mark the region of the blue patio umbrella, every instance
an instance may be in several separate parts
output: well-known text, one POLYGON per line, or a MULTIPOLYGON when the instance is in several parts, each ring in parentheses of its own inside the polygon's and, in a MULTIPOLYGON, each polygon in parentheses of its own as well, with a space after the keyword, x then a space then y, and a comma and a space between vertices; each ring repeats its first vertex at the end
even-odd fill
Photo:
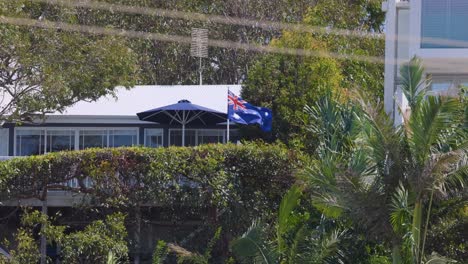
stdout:
POLYGON ((145 121, 155 122, 163 124, 170 124, 177 123, 182 125, 182 146, 185 146, 185 126, 189 123, 193 125, 214 125, 226 121, 227 117, 226 113, 219 112, 215 110, 194 104, 187 100, 180 100, 178 103, 161 107, 138 113, 137 114, 140 120, 145 121))

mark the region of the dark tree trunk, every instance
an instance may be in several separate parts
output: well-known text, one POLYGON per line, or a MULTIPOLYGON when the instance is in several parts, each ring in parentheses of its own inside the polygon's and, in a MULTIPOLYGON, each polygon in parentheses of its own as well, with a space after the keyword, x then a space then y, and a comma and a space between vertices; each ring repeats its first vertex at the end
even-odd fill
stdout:
POLYGON ((139 205, 136 208, 135 218, 136 222, 135 230, 134 234, 135 242, 135 249, 134 260, 134 264, 140 264, 141 241, 141 209, 139 205))
MULTIPOLYGON (((41 255, 40 262, 42 264, 46 264, 47 262, 47 242, 46 237, 44 234, 44 232, 46 228, 46 224, 44 223, 41 228, 41 232, 40 245, 40 251, 41 255)), ((42 202, 42 214, 46 215, 48 214, 47 199, 46 194, 45 197, 42 202)))

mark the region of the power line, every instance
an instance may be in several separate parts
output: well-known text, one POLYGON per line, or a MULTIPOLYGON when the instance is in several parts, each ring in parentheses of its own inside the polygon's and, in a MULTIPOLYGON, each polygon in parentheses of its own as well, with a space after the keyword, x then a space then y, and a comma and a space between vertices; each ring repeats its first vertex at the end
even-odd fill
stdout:
POLYGON ((114 4, 99 1, 59 0, 32 0, 30 1, 77 8, 86 8, 114 12, 152 16, 165 17, 177 19, 192 20, 203 22, 252 27, 262 28, 269 30, 273 29, 278 30, 287 30, 308 33, 328 33, 343 36, 347 36, 373 38, 385 38, 382 34, 353 30, 335 29, 331 28, 292 23, 287 23, 276 21, 262 21, 237 17, 229 16, 212 15, 200 13, 172 10, 166 9, 114 4))
MULTIPOLYGON (((100 10, 111 12, 117 12, 150 16, 166 17, 176 19, 180 19, 222 24, 262 28, 268 30, 274 29, 277 30, 285 30, 308 33, 330 34, 347 37, 353 37, 379 39, 385 39, 384 34, 355 30, 349 30, 307 25, 296 23, 287 23, 276 21, 262 21, 237 17, 229 16, 212 15, 192 12, 188 12, 158 8, 122 5, 90 0, 83 1, 77 0, 31 0, 29 1, 76 8, 84 8, 100 10)), ((423 43, 445 46, 462 47, 468 47, 468 42, 460 40, 451 40, 439 38, 428 37, 424 37, 419 40, 423 43)), ((410 42, 416 39, 410 36, 385 34, 387 38, 394 41, 396 40, 410 42)))
MULTIPOLYGON (((23 18, 0 16, 0 23, 7 24, 48 29, 60 30, 90 34, 100 35, 117 36, 129 38, 133 38, 146 39, 167 42, 175 42, 189 45, 191 42, 191 37, 176 35, 171 35, 156 33, 152 33, 137 31, 93 26, 72 24, 61 22, 38 20, 23 18)), ((331 52, 300 49, 274 47, 220 40, 212 40, 210 39, 207 44, 212 47, 244 50, 249 51, 290 55, 313 57, 328 57, 338 59, 346 59, 370 63, 384 63, 384 59, 380 57, 375 57, 362 55, 348 54, 342 54, 331 52)))

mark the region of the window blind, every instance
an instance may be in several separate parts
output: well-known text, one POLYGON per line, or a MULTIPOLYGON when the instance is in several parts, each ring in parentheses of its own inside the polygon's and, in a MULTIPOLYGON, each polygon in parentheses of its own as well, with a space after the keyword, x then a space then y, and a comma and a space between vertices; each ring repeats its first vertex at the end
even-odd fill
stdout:
POLYGON ((422 0, 422 10, 421 33, 422 40, 421 44, 421 48, 468 48, 468 0, 422 0))

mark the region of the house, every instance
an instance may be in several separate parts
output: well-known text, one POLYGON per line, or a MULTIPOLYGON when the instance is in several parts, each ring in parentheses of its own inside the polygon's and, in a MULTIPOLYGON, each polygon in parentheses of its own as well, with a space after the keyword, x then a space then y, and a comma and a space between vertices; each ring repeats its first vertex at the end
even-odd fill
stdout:
POLYGON ((389 0, 382 3, 382 9, 386 12, 385 67, 384 101, 386 112, 392 115, 397 125, 403 122, 398 110, 400 105, 404 111, 407 103, 399 88, 399 67, 415 56, 421 59, 426 70, 425 75, 432 80, 430 85, 431 93, 437 94, 454 95, 458 94, 460 87, 468 85, 468 0, 389 0))
MULTIPOLYGON (((177 124, 169 125, 140 121, 136 114, 148 110, 185 100, 221 112, 227 113, 228 89, 238 95, 241 89, 241 85, 206 85, 204 86, 137 86, 131 89, 117 88, 115 95, 103 97, 95 102, 80 102, 68 108, 64 112, 47 115, 45 119, 19 125, 11 123, 6 123, 0 126, 0 160, 20 156, 34 155, 63 150, 78 150, 93 147, 112 147, 142 145, 149 147, 163 147, 173 145, 181 145, 181 126, 177 124)), ((138 229, 133 227, 138 224, 132 224, 128 229, 132 243, 130 247, 130 259, 140 259, 141 263, 150 263, 156 242, 160 239, 172 238, 173 234, 188 236, 201 229, 204 223, 201 214, 207 213, 190 210, 188 223, 171 220, 165 204, 147 203, 138 209, 141 215, 131 219, 139 219, 138 229), (144 217, 151 220, 140 221, 144 217)), ((17 197, 0 200, 0 215, 10 217, 8 221, 0 222, 0 235, 10 239, 19 226, 20 215, 15 212, 18 205, 39 208, 51 215, 61 215, 60 224, 67 226, 67 230, 77 230, 89 223, 92 216, 82 214, 81 206, 92 199, 83 192, 58 189, 48 189, 46 197, 42 199, 17 197)), ((191 146, 208 143, 225 143, 227 139, 227 123, 209 126, 186 126, 185 143, 191 146)), ((52 243, 47 246, 47 254, 53 260, 61 249, 52 243)), ((72 188, 79 187, 76 178, 62 184, 72 188)), ((230 131, 230 140, 235 141, 235 129, 230 131)), ((94 183, 89 178, 85 182, 88 188, 94 183)), ((0 254, 9 257, 8 253, 0 247, 0 254)), ((181 204, 177 210, 189 210, 181 204)), ((179 180, 189 182, 180 174, 179 180)))
MULTIPOLYGON (((5 123, 0 128, 0 156, 6 157, 35 155, 64 150, 78 150, 93 147, 111 147, 143 145, 149 147, 180 146, 182 142, 182 133, 180 125, 176 124, 167 125, 141 121, 137 117, 136 113, 162 106, 176 103, 183 98, 195 104, 201 105, 222 112, 227 113, 227 97, 228 89, 239 95, 241 89, 240 85, 205 85, 203 86, 137 86, 131 89, 117 88, 115 97, 111 96, 102 97, 97 102, 80 102, 68 108, 62 113, 55 113, 46 116, 45 120, 39 120, 35 122, 18 125, 11 123, 5 123)), ((227 133, 226 124, 211 126, 186 126, 185 141, 187 146, 194 146, 207 143, 225 143, 227 139, 227 133)), ((235 130, 230 133, 231 140, 235 139, 235 130)))

